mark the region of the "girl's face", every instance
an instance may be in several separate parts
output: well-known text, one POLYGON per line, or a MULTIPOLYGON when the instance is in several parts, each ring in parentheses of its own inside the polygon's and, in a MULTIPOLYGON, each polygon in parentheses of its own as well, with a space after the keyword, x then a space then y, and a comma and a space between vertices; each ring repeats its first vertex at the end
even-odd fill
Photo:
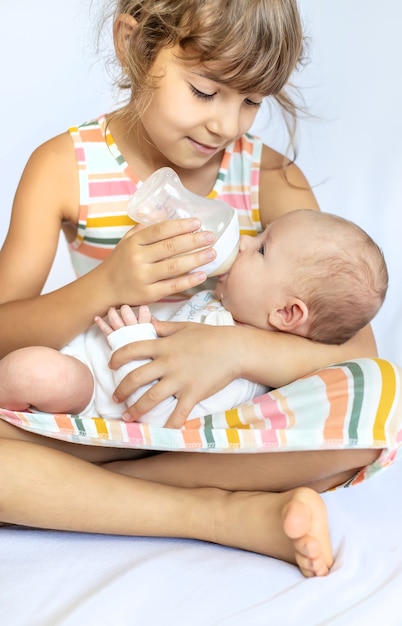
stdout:
POLYGON ((172 165, 187 169, 200 168, 224 150, 228 144, 248 131, 254 120, 263 98, 260 94, 242 94, 206 77, 204 68, 200 65, 190 66, 175 55, 176 48, 162 50, 154 64, 153 75, 159 78, 157 86, 153 93, 150 105, 142 116, 141 121, 148 143, 172 165))

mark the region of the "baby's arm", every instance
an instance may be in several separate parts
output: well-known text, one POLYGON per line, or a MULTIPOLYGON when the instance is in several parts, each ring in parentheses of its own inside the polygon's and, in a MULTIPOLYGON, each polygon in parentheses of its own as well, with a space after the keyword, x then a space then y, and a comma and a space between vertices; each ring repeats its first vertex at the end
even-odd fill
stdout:
MULTIPOLYGON (((107 321, 99 316, 95 317, 95 322, 98 327, 105 335, 113 353, 118 349, 129 343, 158 338, 155 329, 151 322, 151 313, 148 307, 144 305, 139 307, 138 314, 138 319, 130 306, 124 304, 119 312, 115 307, 111 307, 108 312, 107 321)), ((141 422, 164 425, 177 403, 177 399, 172 395, 153 408, 152 412, 144 414, 139 417, 141 422)), ((113 377, 117 387, 128 374, 141 366, 151 362, 151 359, 137 359, 129 362, 113 372, 113 377)), ((150 383, 142 386, 129 396, 125 402, 126 406, 130 406, 134 403, 158 381, 154 380, 150 383)), ((134 421, 128 413, 122 416, 129 421, 134 421)))

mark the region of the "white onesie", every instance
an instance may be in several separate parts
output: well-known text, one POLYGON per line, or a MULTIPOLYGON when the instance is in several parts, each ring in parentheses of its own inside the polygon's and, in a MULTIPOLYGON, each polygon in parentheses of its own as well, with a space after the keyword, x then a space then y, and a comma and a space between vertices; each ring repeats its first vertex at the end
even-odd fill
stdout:
MULTIPOLYGON (((123 412, 145 393, 156 381, 139 389, 129 397, 126 404, 116 404, 112 399, 115 388, 128 373, 150 361, 133 361, 123 366, 118 371, 112 371, 108 366, 111 354, 115 350, 131 342, 158 338, 152 323, 126 326, 111 333, 106 337, 95 324, 87 331, 80 335, 60 351, 84 362, 91 370, 94 380, 94 392, 90 403, 82 414, 107 418, 121 418, 123 412)), ((200 291, 187 301, 176 303, 158 303, 150 307, 153 315, 162 320, 199 322, 214 325, 235 325, 232 316, 223 306, 212 291, 200 291)), ((233 408, 267 391, 267 387, 242 379, 237 379, 220 391, 202 401, 193 408, 188 419, 203 416, 233 408)), ((172 396, 141 417, 140 421, 157 425, 164 425, 177 404, 177 399, 172 396)))

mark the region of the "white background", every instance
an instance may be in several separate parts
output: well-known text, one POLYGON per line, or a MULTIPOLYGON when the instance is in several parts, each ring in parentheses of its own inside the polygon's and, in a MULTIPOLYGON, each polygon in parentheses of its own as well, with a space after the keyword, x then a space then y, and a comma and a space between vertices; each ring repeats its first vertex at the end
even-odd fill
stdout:
MULTIPOLYGON (((402 272, 400 233, 402 162, 402 107, 400 26, 402 22, 402 5, 399 0, 301 0, 300 5, 309 41, 309 64, 296 77, 313 116, 301 122, 298 139, 298 163, 313 186, 322 209, 353 219, 368 231, 383 248, 390 271, 390 287, 386 302, 373 324, 381 356, 402 365, 402 297, 399 283, 402 272)), ((21 0, 17 3, 2 0, 0 7, 0 43, 1 65, 0 102, 1 135, 0 152, 1 192, 0 217, 0 245, 6 235, 14 192, 26 160, 37 145, 66 129, 109 110, 117 99, 105 70, 106 52, 96 53, 98 23, 102 15, 101 0, 65 0, 62 4, 49 0, 21 0)), ((63 240, 46 289, 51 289, 74 278, 63 240)), ((272 123, 267 127, 262 110, 256 128, 265 141, 280 149, 285 147, 280 124, 272 123)))

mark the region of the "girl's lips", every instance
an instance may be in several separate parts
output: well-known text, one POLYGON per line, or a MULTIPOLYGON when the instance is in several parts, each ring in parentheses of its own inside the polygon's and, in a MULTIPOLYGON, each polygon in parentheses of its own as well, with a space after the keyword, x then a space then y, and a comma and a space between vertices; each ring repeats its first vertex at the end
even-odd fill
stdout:
POLYGON ((207 154, 209 155, 213 154, 219 150, 219 147, 213 146, 208 145, 200 143, 194 140, 190 137, 188 137, 188 140, 197 151, 203 154, 207 154))

